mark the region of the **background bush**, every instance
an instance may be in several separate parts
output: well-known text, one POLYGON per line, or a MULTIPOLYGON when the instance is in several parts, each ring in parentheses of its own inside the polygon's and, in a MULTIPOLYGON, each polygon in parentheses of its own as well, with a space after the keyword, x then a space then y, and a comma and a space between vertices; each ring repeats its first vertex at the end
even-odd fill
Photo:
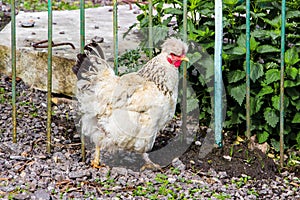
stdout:
MULTIPOLYGON (((280 84, 280 53, 281 39, 280 35, 281 23, 281 2, 266 0, 251 1, 251 85, 251 130, 257 137, 259 143, 267 142, 271 143, 275 150, 279 150, 279 118, 280 84)), ((246 35, 245 3, 241 0, 223 0, 223 15, 224 40, 223 45, 223 79, 227 96, 227 110, 225 122, 225 128, 233 131, 240 135, 244 134, 246 125, 245 120, 245 102, 246 90, 245 75, 246 35)), ((296 146, 300 150, 300 70, 299 66, 300 30, 299 25, 300 17, 300 0, 287 0, 286 21, 285 72, 284 76, 285 98, 284 108, 285 112, 285 143, 286 147, 296 146)), ((200 44, 212 57, 214 50, 214 2, 207 0, 188 0, 188 40, 200 44)), ((153 17, 154 31, 155 35, 154 40, 155 45, 166 38, 172 28, 173 34, 180 34, 183 30, 183 6, 181 1, 173 0, 154 0, 153 4, 157 12, 153 17)), ((192 82, 197 94, 200 110, 199 122, 206 125, 211 115, 211 105, 210 94, 211 88, 205 85, 214 72, 207 66, 204 72, 195 73, 195 68, 192 64, 189 68, 189 81, 192 82)), ((143 12, 137 18, 141 29, 148 27, 149 20, 148 5, 139 5, 143 12)), ((201 63, 205 66, 208 63, 201 63)), ((195 56, 196 51, 191 56, 195 56)))

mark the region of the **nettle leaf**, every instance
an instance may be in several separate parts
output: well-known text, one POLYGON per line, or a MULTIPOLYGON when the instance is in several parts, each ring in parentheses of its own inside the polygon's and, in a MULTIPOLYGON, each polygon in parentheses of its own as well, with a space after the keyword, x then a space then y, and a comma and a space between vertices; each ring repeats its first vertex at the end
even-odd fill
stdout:
POLYGON ((264 101, 262 101, 262 98, 251 97, 250 102, 251 115, 253 115, 257 113, 259 111, 260 111, 262 104, 263 106, 264 101))
POLYGON ((239 47, 247 48, 246 47, 246 35, 245 34, 241 34, 239 38, 237 39, 237 43, 239 47))
POLYGON ((262 45, 258 47, 257 47, 256 51, 259 53, 270 53, 275 52, 279 52, 281 51, 277 48, 273 46, 269 45, 262 45))
POLYGON ((258 143, 264 143, 266 140, 267 142, 267 140, 269 137, 269 133, 266 131, 261 132, 263 133, 258 133, 257 135, 258 143))
POLYGON ((276 17, 271 20, 270 20, 266 18, 262 18, 265 22, 271 25, 272 27, 277 28, 279 29, 281 25, 281 16, 278 16, 276 17))
POLYGON ((300 17, 300 11, 296 10, 291 10, 293 11, 288 11, 286 14, 286 18, 288 19, 300 17))
POLYGON ((260 30, 253 30, 255 31, 251 32, 251 35, 257 38, 262 39, 266 39, 270 37, 269 31, 258 29, 260 30))
POLYGON ((257 97, 261 97, 267 94, 269 94, 273 92, 274 91, 272 87, 270 86, 264 86, 257 95, 257 97))
POLYGON ((235 71, 229 71, 227 75, 229 83, 234 83, 245 78, 246 74, 245 75, 245 71, 237 70, 235 71))
POLYGON ((242 55, 246 54, 246 48, 244 47, 238 46, 236 48, 235 46, 232 50, 228 51, 230 52, 230 54, 238 55, 242 55))
POLYGON ((295 80, 298 74, 298 69, 295 67, 291 67, 286 69, 286 73, 291 79, 295 80))
MULTIPOLYGON (((256 18, 261 17, 263 17, 267 15, 266 13, 257 13, 250 11, 251 12, 251 16, 255 16, 256 18)), ((244 11, 244 10, 243 9, 243 11, 244 11)))
POLYGON ((273 96, 271 100, 272 100, 272 105, 276 110, 280 110, 280 96, 276 95, 277 96, 273 96))
POLYGON ((269 31, 271 33, 269 34, 272 39, 275 40, 281 36, 281 34, 280 29, 275 30, 269 31))
POLYGON ((300 113, 298 112, 297 112, 294 117, 292 121, 292 123, 300 123, 300 113))
POLYGON ((237 5, 235 4, 239 3, 239 0, 224 0, 223 3, 227 5, 232 6, 237 5))
POLYGON ((183 10, 182 9, 174 8, 166 8, 165 10, 164 8, 165 14, 183 15, 181 14, 183 14, 183 10))
POLYGON ((192 89, 193 88, 188 88, 187 91, 187 111, 188 113, 198 108, 199 110, 199 103, 198 105, 199 101, 197 97, 196 96, 196 95, 192 89))
POLYGON ((279 141, 278 141, 273 138, 271 140, 271 144, 277 153, 278 151, 279 153, 280 148, 280 144, 279 141))
POLYGON ((296 109, 298 112, 300 109, 300 100, 297 100, 293 101, 292 99, 291 103, 296 109))
POLYGON ((300 130, 297 134, 296 139, 298 146, 299 148, 300 146, 300 130))
POLYGON ((300 85, 300 81, 294 81, 288 80, 284 80, 284 87, 287 88, 294 87, 300 85))
POLYGON ((261 78, 260 77, 264 75, 263 66, 263 65, 259 63, 255 63, 252 61, 250 61, 250 79, 255 83, 257 79, 261 78))
POLYGON ((199 52, 195 52, 193 53, 188 53, 187 56, 189 59, 189 64, 192 65, 197 62, 197 63, 201 61, 202 56, 199 52))
POLYGON ((188 98, 187 101, 187 113, 188 113, 198 108, 199 110, 199 104, 198 104, 199 102, 197 98, 195 97, 190 97, 192 98, 188 98))
POLYGON ((238 86, 234 87, 230 90, 230 94, 239 104, 240 105, 242 104, 244 99, 246 95, 246 83, 242 84, 238 86))
POLYGON ((285 63, 290 66, 295 65, 296 63, 300 61, 297 49, 295 48, 297 47, 293 47, 289 49, 285 52, 285 63))
POLYGON ((167 37, 169 29, 167 28, 169 27, 158 26, 154 26, 153 29, 153 43, 156 44, 160 41, 165 40, 166 36, 167 37))
POLYGON ((275 110, 269 107, 267 107, 264 112, 264 117, 268 125, 269 125, 274 128, 275 128, 278 122, 279 122, 279 118, 276 113, 275 110))
POLYGON ((253 51, 257 48, 260 43, 256 41, 254 37, 251 37, 250 40, 250 50, 253 51))
POLYGON ((280 66, 276 63, 272 62, 269 62, 265 64, 266 69, 278 68, 280 66))
POLYGON ((267 71, 265 75, 265 81, 264 81, 267 85, 276 81, 280 80, 280 71, 277 69, 271 69, 267 71))
POLYGON ((300 95, 300 91, 295 88, 288 88, 285 90, 286 92, 292 100, 294 100, 299 99, 300 95))

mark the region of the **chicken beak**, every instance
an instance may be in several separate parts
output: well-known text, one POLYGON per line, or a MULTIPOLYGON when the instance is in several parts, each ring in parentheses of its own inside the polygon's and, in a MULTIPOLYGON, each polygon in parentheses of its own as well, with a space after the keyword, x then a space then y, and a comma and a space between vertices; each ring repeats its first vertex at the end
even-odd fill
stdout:
POLYGON ((189 59, 185 56, 184 56, 180 58, 182 59, 180 60, 184 61, 189 62, 189 59))

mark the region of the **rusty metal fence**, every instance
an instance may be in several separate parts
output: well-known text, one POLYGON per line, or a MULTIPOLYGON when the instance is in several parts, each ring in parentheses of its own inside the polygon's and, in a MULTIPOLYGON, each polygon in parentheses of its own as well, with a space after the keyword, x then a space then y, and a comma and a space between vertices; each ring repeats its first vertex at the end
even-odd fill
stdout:
MULTIPOLYGON (((215 0, 215 39, 214 68, 214 120, 215 142, 218 146, 222 147, 222 88, 222 44, 223 40, 222 5, 222 0, 215 0)), ((13 128, 12 132, 13 142, 17 143, 17 120, 16 97, 16 15, 15 10, 16 0, 11 0, 11 42, 12 94, 12 118, 13 128)), ((51 121, 52 75, 52 1, 48 0, 48 69, 47 92, 47 152, 51 153, 51 121)), ((284 69, 285 35, 285 23, 286 1, 282 0, 281 47, 280 93, 280 163, 283 167, 283 143, 284 121, 284 69)), ((246 135, 249 139, 251 135, 250 130, 251 123, 250 114, 250 32, 250 0, 246 0, 246 107, 246 135)), ((114 67, 116 73, 118 73, 118 11, 117 0, 113 0, 113 26, 114 48, 114 67)), ((83 52, 85 41, 85 4, 84 0, 80 0, 80 51, 83 52)), ((183 92, 182 113, 183 127, 186 123, 186 106, 187 69, 186 62, 183 67, 183 92)), ((148 36, 149 48, 153 47, 152 14, 152 0, 148 0, 149 10, 149 27, 148 36)), ((187 41, 187 0, 183 0, 183 24, 184 30, 183 41, 187 41)), ((85 145, 83 135, 82 137, 82 153, 83 161, 85 158, 85 145)), ((150 50, 150 58, 152 57, 152 53, 150 50)))

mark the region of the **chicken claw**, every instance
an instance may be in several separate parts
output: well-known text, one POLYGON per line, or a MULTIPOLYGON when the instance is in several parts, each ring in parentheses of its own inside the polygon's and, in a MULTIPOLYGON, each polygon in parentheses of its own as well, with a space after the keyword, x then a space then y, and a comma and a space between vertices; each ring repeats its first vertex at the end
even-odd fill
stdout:
POLYGON ((148 154, 147 153, 143 153, 143 159, 144 159, 146 163, 140 168, 140 171, 143 171, 147 169, 154 171, 158 171, 162 172, 162 169, 160 165, 155 163, 151 161, 148 154))
POLYGON ((100 165, 100 147, 98 146, 96 146, 95 150, 95 154, 94 158, 91 162, 91 166, 94 168, 98 168, 98 169, 106 166, 103 164, 100 165))

